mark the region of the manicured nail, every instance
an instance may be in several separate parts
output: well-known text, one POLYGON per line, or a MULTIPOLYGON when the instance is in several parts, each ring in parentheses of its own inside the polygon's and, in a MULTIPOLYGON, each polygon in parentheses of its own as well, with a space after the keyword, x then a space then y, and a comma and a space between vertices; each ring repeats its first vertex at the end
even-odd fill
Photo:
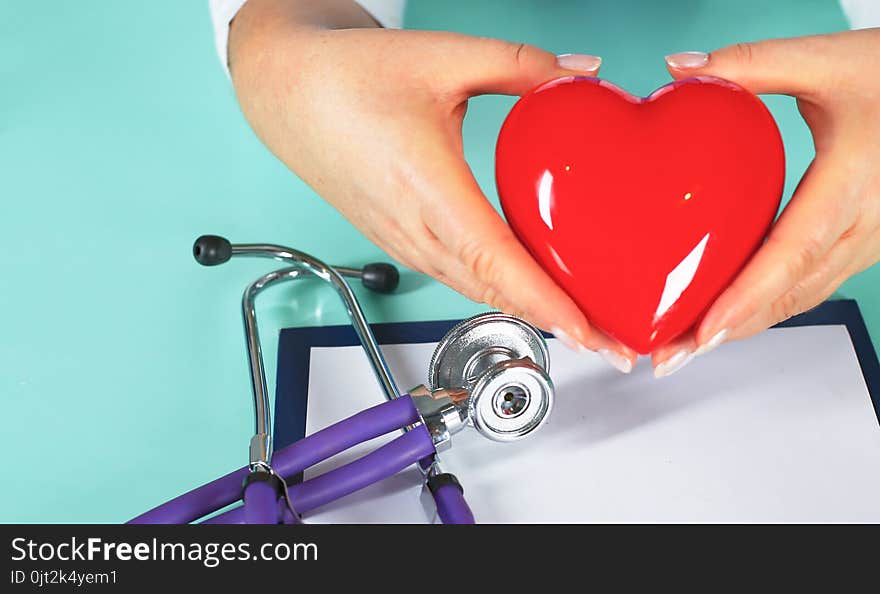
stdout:
POLYGON ((565 345, 569 349, 576 352, 582 352, 587 350, 584 346, 580 344, 567 333, 558 327, 554 327, 550 329, 551 333, 565 345))
POLYGON ((708 53, 702 52, 689 51, 687 52, 681 52, 672 54, 665 57, 666 62, 671 68, 678 69, 685 69, 700 68, 704 66, 708 63, 709 57, 708 53))
POLYGON ((683 348, 667 360, 656 367, 654 371, 655 378, 661 378, 669 376, 678 371, 693 359, 694 355, 695 354, 683 348))
POLYGON ((695 351, 695 356, 704 355, 723 343, 729 333, 727 329, 724 329, 717 333, 708 341, 702 345, 695 351))
POLYGON ((560 68, 570 70, 590 72, 598 70, 602 63, 602 57, 582 54, 562 54, 557 56, 557 63, 560 68))
POLYGON ((608 349, 600 349, 598 352, 604 359, 607 362, 622 373, 627 374, 632 371, 632 362, 631 360, 616 352, 608 349))

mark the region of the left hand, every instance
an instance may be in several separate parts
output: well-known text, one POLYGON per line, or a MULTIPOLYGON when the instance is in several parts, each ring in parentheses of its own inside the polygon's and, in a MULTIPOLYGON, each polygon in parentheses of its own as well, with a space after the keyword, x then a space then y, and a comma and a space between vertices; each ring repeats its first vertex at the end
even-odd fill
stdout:
POLYGON ((697 329, 652 353, 656 376, 662 377, 680 369, 686 362, 723 342, 749 337, 779 322, 818 305, 830 296, 845 280, 880 261, 880 67, 880 28, 823 35, 737 44, 706 55, 692 52, 667 56, 669 72, 677 79, 700 75, 715 76, 730 80, 755 93, 787 94, 797 98, 798 107, 813 136, 816 155, 790 201, 760 249, 731 284, 710 307, 697 329))

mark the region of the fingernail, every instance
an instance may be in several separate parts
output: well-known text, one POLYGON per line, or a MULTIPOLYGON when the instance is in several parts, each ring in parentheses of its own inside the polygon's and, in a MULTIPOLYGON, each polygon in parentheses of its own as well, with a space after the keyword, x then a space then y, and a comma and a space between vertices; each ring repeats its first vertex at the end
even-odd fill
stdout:
POLYGON ((552 334, 564 344, 569 349, 576 352, 582 352, 588 350, 572 338, 568 333, 557 327, 552 327, 550 330, 552 334))
POLYGON ((598 352, 603 358, 607 362, 622 373, 627 374, 632 371, 632 362, 631 360, 616 352, 608 349, 600 349, 598 352))
POLYGON ((670 54, 665 57, 666 62, 671 68, 680 69, 700 68, 706 65, 709 59, 709 55, 704 52, 689 51, 670 54))
POLYGON ((661 378, 669 376, 678 371, 693 359, 694 353, 684 349, 679 351, 674 355, 664 362, 660 364, 655 368, 654 373, 655 378, 661 378))
POLYGON ((695 356, 704 355, 723 343, 729 333, 727 329, 723 329, 717 333, 708 341, 702 345, 695 351, 695 356))
POLYGON ((578 71, 595 71, 599 69, 602 63, 602 57, 582 54, 562 54, 557 56, 557 63, 560 68, 578 71))

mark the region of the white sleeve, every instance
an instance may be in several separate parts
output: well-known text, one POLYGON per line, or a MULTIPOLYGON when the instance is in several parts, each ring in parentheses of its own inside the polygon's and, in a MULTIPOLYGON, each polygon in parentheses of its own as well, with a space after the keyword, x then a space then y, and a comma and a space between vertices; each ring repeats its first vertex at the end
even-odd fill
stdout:
POLYGON ((851 28, 856 29, 875 27, 880 26, 880 3, 876 0, 840 0, 841 6, 850 24, 851 28))
MULTIPOLYGON (((215 47, 222 65, 228 76, 228 61, 227 52, 228 46, 229 24, 247 0, 208 0, 211 13, 215 36, 215 47)), ((354 0, 361 6, 380 24, 386 28, 398 28, 402 27, 404 9, 406 0, 354 0)))
POLYGON ((354 0, 380 24, 386 28, 401 28, 403 25, 403 16, 406 0, 354 0))

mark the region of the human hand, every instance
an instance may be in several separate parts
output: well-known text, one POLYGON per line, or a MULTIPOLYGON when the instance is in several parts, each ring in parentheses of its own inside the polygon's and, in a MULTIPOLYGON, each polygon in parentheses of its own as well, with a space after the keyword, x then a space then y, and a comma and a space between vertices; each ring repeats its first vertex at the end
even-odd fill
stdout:
POLYGON ((557 56, 532 46, 445 32, 401 31, 367 28, 331 29, 305 26, 261 9, 273 3, 249 2, 236 19, 230 43, 232 77, 243 111, 258 135, 274 154, 382 249, 405 266, 430 275, 472 299, 521 317, 553 332, 573 348, 599 351, 614 367, 629 372, 637 354, 592 326, 581 311, 529 255, 484 196, 465 161, 462 144, 462 124, 469 98, 484 93, 521 95, 546 80, 573 74, 596 74, 601 60, 590 56, 557 56))
POLYGON ((797 98, 799 111, 812 132, 816 155, 790 201, 760 249, 733 282, 711 306, 695 331, 652 353, 656 376, 669 375, 691 360, 694 354, 702 354, 725 341, 748 337, 823 302, 848 278, 880 261, 880 77, 880 28, 734 45, 707 55, 691 51, 666 57, 669 70, 675 79, 701 75, 717 76, 737 83, 754 93, 787 94, 797 98))

